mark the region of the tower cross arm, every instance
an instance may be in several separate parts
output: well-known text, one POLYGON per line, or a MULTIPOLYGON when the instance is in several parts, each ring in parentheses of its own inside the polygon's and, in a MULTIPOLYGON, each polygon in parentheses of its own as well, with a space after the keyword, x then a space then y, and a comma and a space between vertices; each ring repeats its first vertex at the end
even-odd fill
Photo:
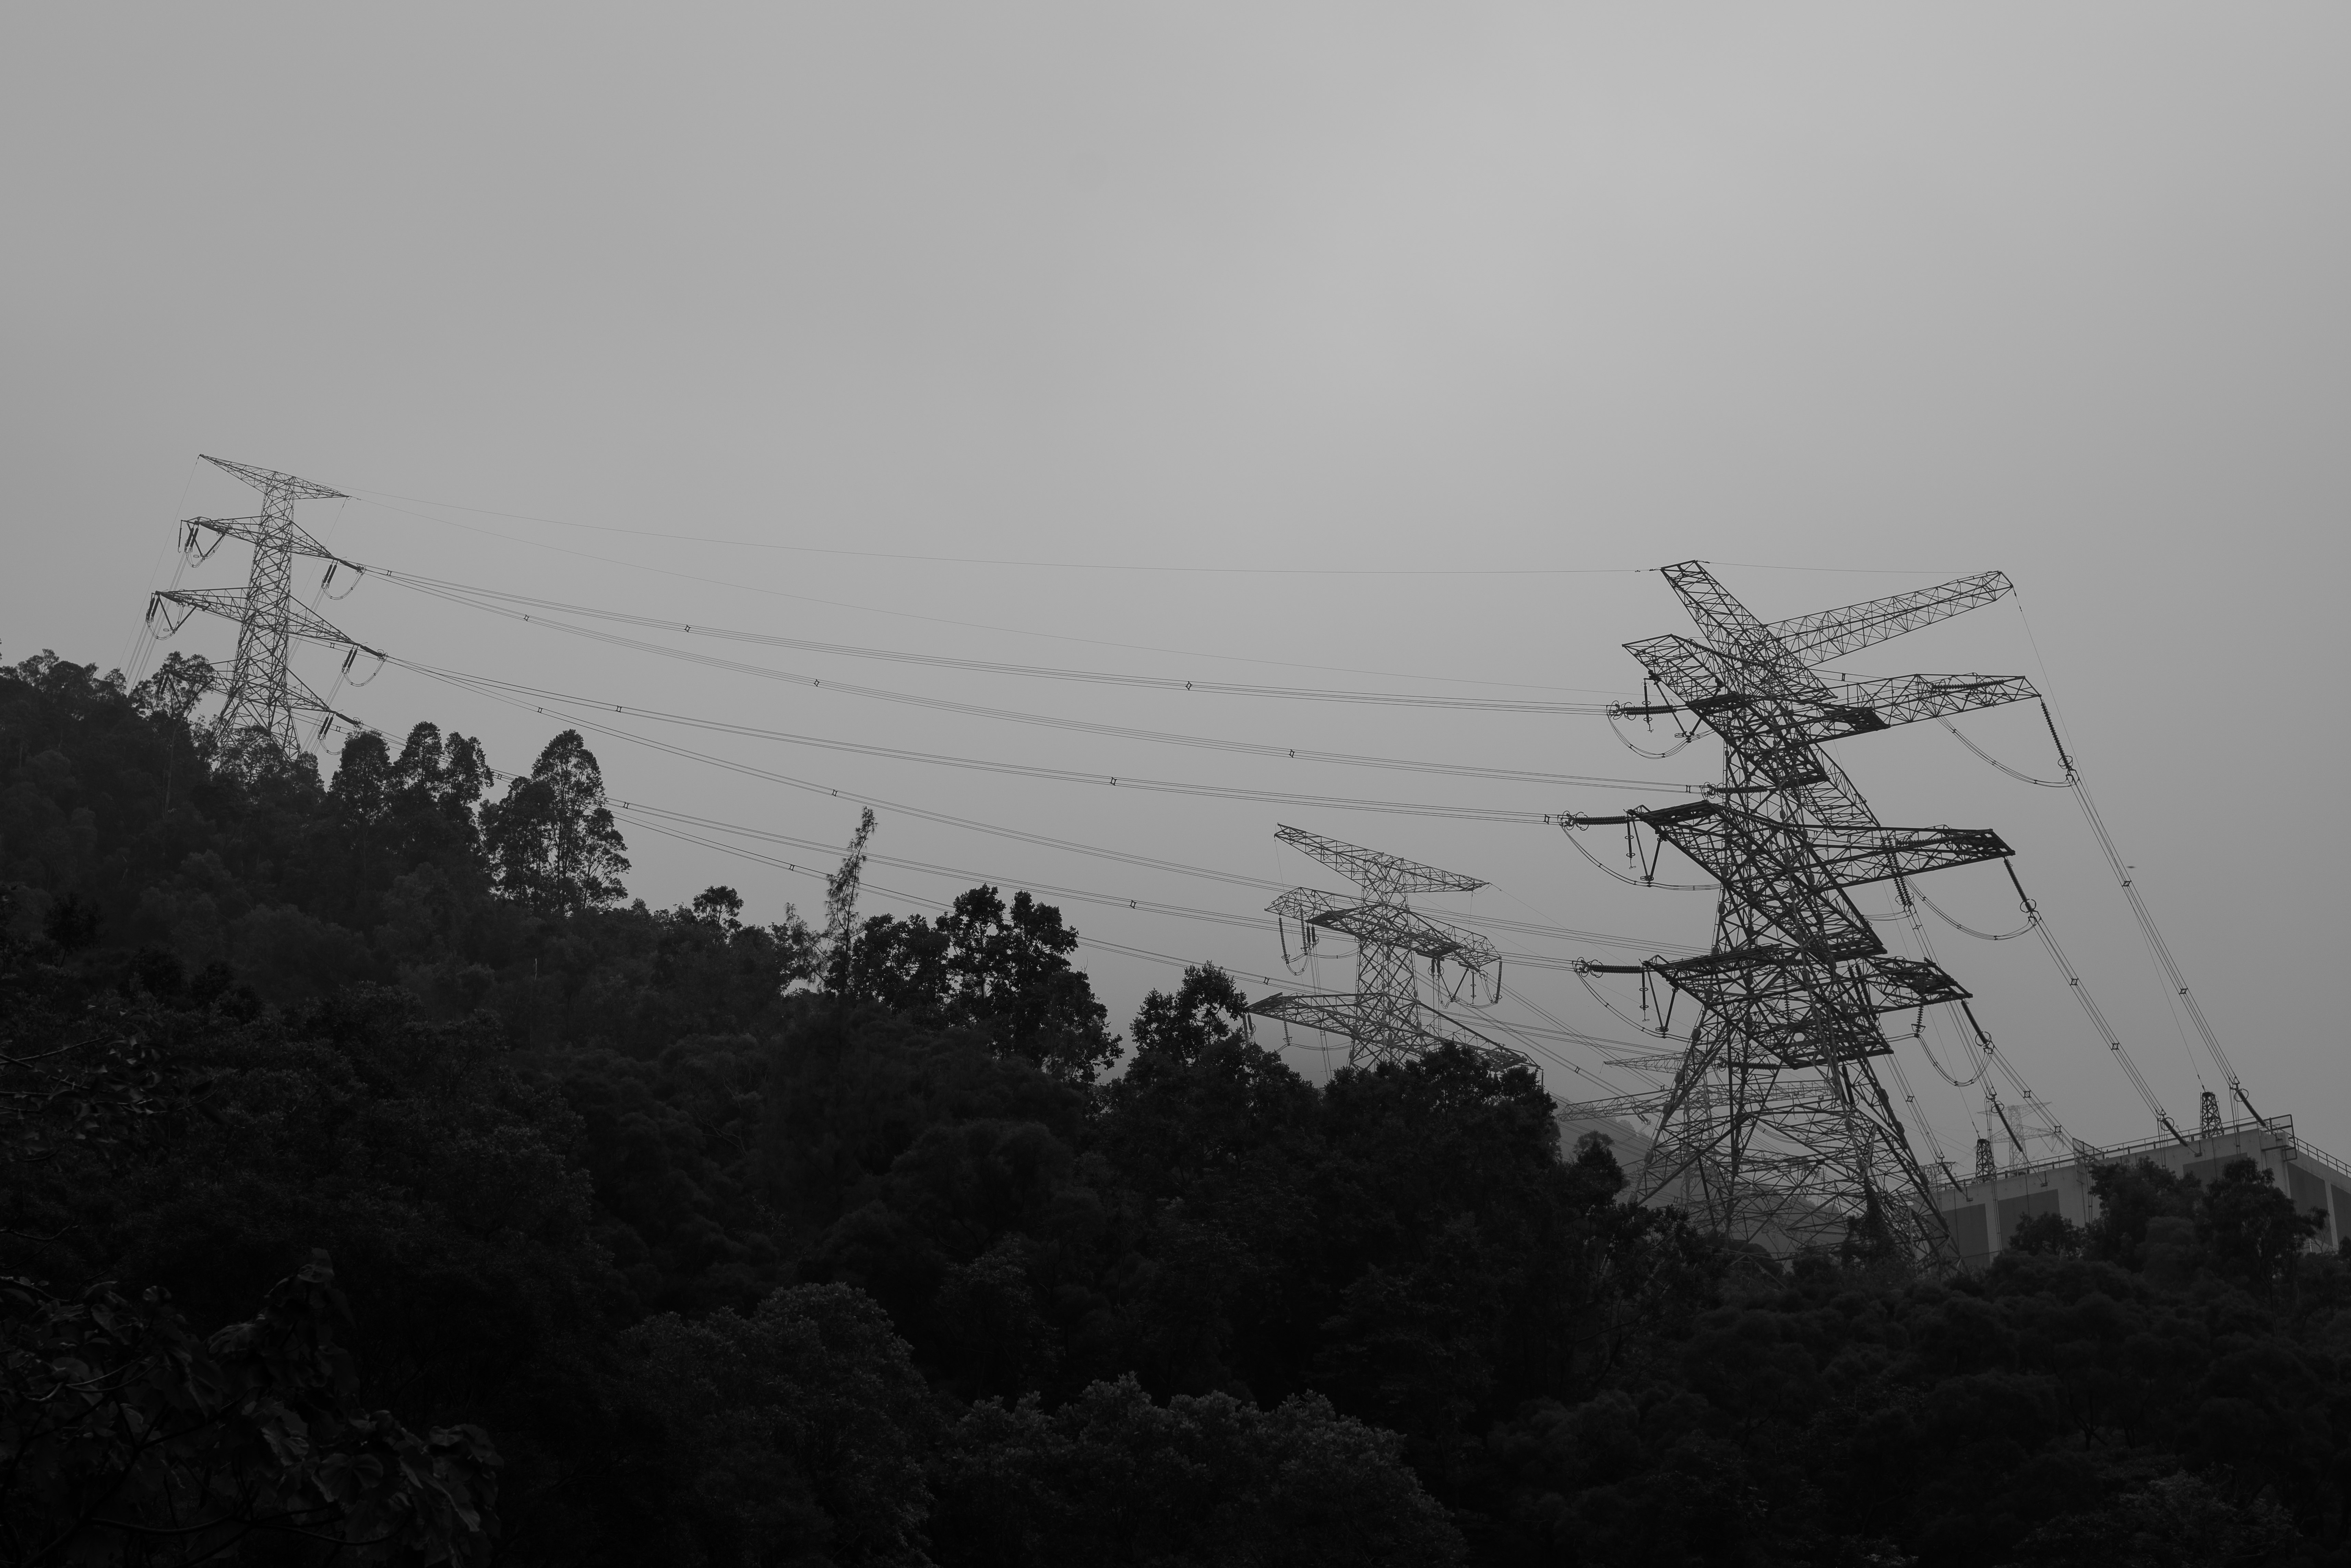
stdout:
POLYGON ((1876 722, 1867 727, 1886 727, 1952 714, 2033 700, 2040 695, 2027 677, 1919 674, 1858 682, 1834 687, 1825 700, 1830 708, 1871 714, 1876 722))
MULTIPOLYGON (((1658 1087, 1592 1101, 1554 1100, 1556 1116, 1570 1122, 1606 1119, 1614 1120, 1654 1115, 1687 1094, 1678 1087, 1658 1087)), ((1748 1090, 1745 1108, 1750 1112, 1799 1106, 1808 1103, 1801 1091, 1780 1085, 1748 1090)))
POLYGON ((1431 960, 1452 960, 1467 968, 1480 969, 1498 961, 1498 950, 1485 937, 1393 904, 1356 904, 1347 907, 1328 909, 1307 919, 1309 924, 1356 938, 1359 943, 1397 948, 1431 960))
POLYGON ((1811 831, 1809 847, 1835 886, 1846 887, 1916 875, 1960 865, 2012 857, 2015 851, 1994 831, 1942 827, 1930 829, 1823 826, 1811 831))
POLYGON ((1359 901, 1353 895, 1331 893, 1309 887, 1296 887, 1280 895, 1266 906, 1267 912, 1309 923, 1326 914, 1353 906, 1359 901))
POLYGON ((1740 724, 1739 713, 1762 706, 1770 711, 1765 722, 1788 745, 1811 745, 1951 714, 2032 700, 2040 695, 2027 677, 1975 674, 1910 674, 1827 685, 1802 665, 1772 671, 1678 636, 1664 636, 1627 645, 1654 679, 1680 700, 1675 704, 1617 706, 1619 715, 1687 711, 1702 718, 1740 724))
POLYGON ((1616 1120, 1650 1115, 1664 1108, 1672 1093, 1669 1089, 1656 1088, 1587 1102, 1555 1101, 1556 1113, 1561 1119, 1572 1122, 1590 1120, 1616 1120))
MULTIPOLYGON (((162 590, 152 599, 239 621, 247 620, 251 613, 249 593, 244 589, 162 590)), ((288 601, 285 606, 287 630, 294 635, 382 657, 378 651, 353 639, 298 601, 288 601)))
POLYGON ((202 454, 204 461, 243 480, 266 496, 280 497, 289 500, 331 498, 347 498, 346 493, 292 475, 202 454))
MULTIPOLYGON (((1701 714, 1726 704, 1751 704, 1754 693, 1771 685, 1771 670, 1757 662, 1724 652, 1679 634, 1667 634, 1624 644, 1652 679, 1679 699, 1681 705, 1701 714)), ((1823 685, 1808 671, 1802 671, 1802 689, 1816 691, 1823 685)), ((1618 711, 1661 711, 1656 708, 1638 709, 1627 705, 1618 711)))
POLYGON ((1341 841, 1301 829, 1283 825, 1275 836, 1362 885, 1388 894, 1440 891, 1473 891, 1486 885, 1483 880, 1341 841))
POLYGON ((334 554, 314 537, 289 520, 256 516, 232 517, 196 517, 183 519, 183 526, 192 530, 201 528, 254 545, 287 549, 293 553, 361 569, 334 554))
POLYGON ((1637 808, 1619 819, 1584 818, 1580 822, 1595 826, 1611 821, 1638 821, 1732 888, 1774 879, 1785 880, 1806 895, 2012 855, 2013 851, 1994 831, 1942 826, 1917 828, 1869 824, 1798 823, 1709 799, 1657 809, 1637 808))
POLYGON ((341 722, 348 728, 357 731, 367 727, 351 716, 333 708, 306 682, 290 671, 287 674, 287 706, 291 711, 315 714, 323 719, 341 722))
POLYGON ((1804 1067, 1886 1054, 1890 1048, 1875 1020, 1878 1015, 1966 999, 1971 993, 1936 964, 1882 953, 1852 964, 1830 963, 1790 946, 1764 945, 1722 950, 1692 959, 1652 963, 1651 971, 1708 1009, 1737 1018, 1740 1030, 1788 1067, 1804 1067))
POLYGON ((1249 1014, 1348 1038, 1360 1048, 1364 1058, 1374 1063, 1405 1061, 1433 1046, 1462 1046, 1493 1065, 1506 1067, 1527 1064, 1525 1055, 1417 1001, 1399 1012, 1387 1005, 1384 998, 1352 993, 1290 994, 1272 993, 1249 1005, 1249 1014))
POLYGON ((2009 579, 2001 571, 1989 571, 1958 579, 1937 586, 1769 623, 1761 630, 1793 662, 1810 666, 1878 643, 1925 625, 1994 602, 2013 591, 2009 579))
POLYGON ((1726 1008, 1767 998, 1810 1008, 1822 1007, 1876 1014, 1969 998, 1971 993, 1935 962, 1881 953, 1845 968, 1834 967, 1797 949, 1771 944, 1720 950, 1690 959, 1654 960, 1646 967, 1712 1007, 1726 1008))
POLYGON ((1351 994, 1304 995, 1275 992, 1249 1003, 1248 1010, 1250 1014, 1343 1035, 1351 1035, 1355 1028, 1359 1009, 1356 998, 1351 994))
POLYGON ((1769 629, 1712 574, 1702 562, 1691 559, 1659 570, 1689 614, 1715 646, 1760 657, 1768 653, 1771 640, 1769 629))

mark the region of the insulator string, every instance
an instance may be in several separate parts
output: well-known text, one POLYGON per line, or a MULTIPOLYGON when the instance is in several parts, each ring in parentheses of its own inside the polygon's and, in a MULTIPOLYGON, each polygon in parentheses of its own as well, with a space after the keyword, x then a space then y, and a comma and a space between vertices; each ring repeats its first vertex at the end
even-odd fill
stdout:
POLYGON ((1712 894, 1719 891, 1719 884, 1686 884, 1651 881, 1647 878, 1632 876, 1617 871, 1600 860, 1577 840, 1575 828, 1563 819, 1558 824, 1570 844, 1592 864, 1611 877, 1628 885, 1665 890, 1712 894))

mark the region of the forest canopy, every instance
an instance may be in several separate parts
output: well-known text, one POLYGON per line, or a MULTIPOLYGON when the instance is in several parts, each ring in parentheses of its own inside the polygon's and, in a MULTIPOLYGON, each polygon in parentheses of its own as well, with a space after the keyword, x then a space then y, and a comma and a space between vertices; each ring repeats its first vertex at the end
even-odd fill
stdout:
POLYGON ((857 915, 847 873, 817 925, 717 885, 669 910, 637 902, 597 760, 576 731, 553 735, 527 775, 501 779, 475 740, 432 726, 346 738, 332 768, 222 744, 197 722, 210 672, 176 656, 137 686, 45 653, 0 673, 0 1563, 1974 1564, 2351 1563, 2351 1275, 2249 1163, 2206 1185, 2146 1166, 2101 1171, 2102 1219, 2085 1229, 2036 1216, 1991 1270, 1937 1278, 1861 1247, 1777 1262, 1710 1240, 1669 1209, 1634 1207, 1604 1139, 1566 1146, 1536 1075, 1454 1050, 1311 1083, 1252 1033, 1244 994, 1213 967, 1188 968, 1118 1031, 1077 962, 1077 932, 1027 890, 974 887, 934 915, 857 915))

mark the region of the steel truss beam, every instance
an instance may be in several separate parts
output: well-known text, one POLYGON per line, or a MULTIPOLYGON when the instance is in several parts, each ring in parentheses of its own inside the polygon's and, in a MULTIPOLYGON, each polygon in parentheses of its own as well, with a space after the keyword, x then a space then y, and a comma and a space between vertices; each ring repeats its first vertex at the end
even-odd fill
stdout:
POLYGON ((1724 1234, 1797 1246, 1843 1239, 1853 1228, 1919 1258, 1949 1255, 1949 1245, 1924 1173, 1870 1061, 1889 1050, 1879 1018, 1966 998, 1968 990, 1937 965, 1889 954, 1846 890, 2012 853, 1991 831, 1886 827, 1821 747, 1829 741, 2036 695, 2023 678, 1919 674, 1832 685, 1813 666, 1995 601, 2011 590, 2000 572, 1767 624, 1756 617, 1698 562, 1663 569, 1701 635, 1647 638, 1626 646, 1672 700, 1621 711, 1687 713, 1725 743, 1725 776, 1714 800, 1607 818, 1568 818, 1569 831, 1610 822, 1643 826, 1707 871, 1720 885, 1713 951, 1696 958, 1586 968, 1651 975, 1700 1004, 1689 1047, 1669 1089, 1574 1109, 1584 1113, 1651 1115, 1658 1131, 1635 1186, 1640 1197, 1680 1201, 1724 1234))
POLYGON ((1364 943, 1397 947, 1435 963, 1454 961, 1466 969, 1482 969, 1499 960, 1499 952, 1485 936, 1434 919, 1402 905, 1382 903, 1363 903, 1350 897, 1300 887, 1280 897, 1268 906, 1268 912, 1297 918, 1305 925, 1340 933, 1364 943))
POLYGON ((1807 826, 1710 799, 1656 810, 1636 808, 1621 817, 1573 817, 1581 827, 1638 822, 1680 851, 1755 916, 1805 953, 1825 959, 1868 956, 1885 951, 1882 940, 1844 892, 1848 888, 2012 855, 2013 850, 1990 830, 1915 829, 1871 825, 1807 826))
POLYGON ((293 640, 302 638, 375 654, 298 601, 292 589, 292 560, 298 554, 345 565, 295 521, 292 508, 298 500, 341 497, 345 493, 287 474, 207 456, 204 460, 253 486, 262 494, 262 512, 248 517, 184 519, 192 547, 198 528, 247 542, 254 548, 249 580, 245 589, 166 591, 151 598, 150 616, 163 616, 167 632, 183 622, 186 612, 199 611, 237 622, 240 634, 214 729, 225 737, 263 737, 289 757, 302 746, 298 722, 303 714, 341 718, 290 670, 293 640), (180 622, 170 621, 165 605, 178 605, 183 612, 180 622))
POLYGON ((1373 893, 1401 896, 1413 893, 1438 891, 1474 891, 1486 885, 1484 880, 1403 859, 1384 852, 1340 841, 1296 827, 1278 826, 1276 839, 1296 848, 1373 893))
POLYGON ((1487 938, 1412 911, 1405 899, 1411 892, 1475 890, 1483 881, 1283 825, 1276 836, 1359 883, 1364 894, 1355 897, 1301 887, 1282 894, 1267 907, 1280 917, 1298 920, 1310 949, 1314 932, 1328 929, 1353 937, 1357 949, 1357 990, 1346 994, 1270 995, 1251 1005, 1251 1013, 1347 1038, 1352 1064, 1405 1061, 1443 1043, 1465 1046, 1495 1061, 1516 1064, 1525 1058, 1438 1012, 1421 999, 1416 959, 1426 959, 1433 970, 1448 960, 1472 973, 1499 961, 1497 951, 1487 938))
POLYGON ((1384 1061, 1405 1062, 1438 1045, 1460 1045, 1499 1066, 1520 1065, 1527 1061, 1523 1054, 1484 1036, 1416 999, 1407 1007, 1395 1008, 1382 995, 1362 993, 1271 994, 1250 1006, 1250 1013, 1351 1040, 1350 1064, 1373 1065, 1384 1061))

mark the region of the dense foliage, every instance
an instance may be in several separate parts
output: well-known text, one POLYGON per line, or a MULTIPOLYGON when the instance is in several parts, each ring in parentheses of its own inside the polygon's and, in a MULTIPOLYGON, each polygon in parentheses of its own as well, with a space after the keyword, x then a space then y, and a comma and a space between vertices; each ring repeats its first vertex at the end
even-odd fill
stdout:
POLYGON ((177 662, 136 689, 45 655, 0 674, 0 1563, 1861 1564, 2343 1563, 2351 1479, 2351 1281, 2248 1165, 2207 1187, 2145 1166, 2103 1173, 2105 1218, 2087 1232, 2043 1217, 1988 1274, 1937 1281, 1856 1256, 1774 1265, 1714 1247, 1668 1212, 1629 1207, 1604 1143, 1564 1150, 1540 1083, 1458 1052, 1310 1084, 1252 1038, 1232 982, 1198 968, 1113 1036, 1056 909, 981 887, 934 919, 851 918, 853 874, 835 885, 824 925, 749 923, 730 889, 666 911, 622 902, 626 862, 592 755, 569 732, 501 791, 475 742, 420 725, 398 746, 355 737, 333 773, 222 750, 187 720, 206 673, 177 662))

